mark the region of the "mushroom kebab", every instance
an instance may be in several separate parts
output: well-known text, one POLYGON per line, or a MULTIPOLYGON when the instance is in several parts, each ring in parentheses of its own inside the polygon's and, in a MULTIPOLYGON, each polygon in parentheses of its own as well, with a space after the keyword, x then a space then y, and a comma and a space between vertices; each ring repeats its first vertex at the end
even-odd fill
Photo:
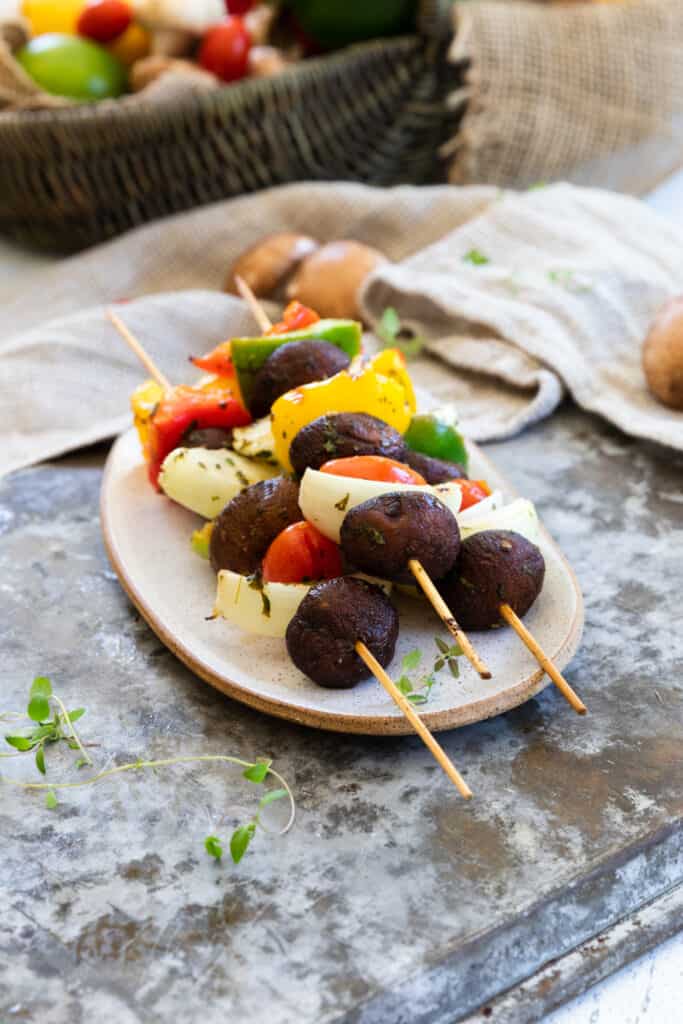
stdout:
MULTIPOLYGON (((488 674, 462 629, 476 631, 512 625, 527 643, 530 636, 521 622, 542 591, 546 563, 538 546, 539 524, 533 505, 523 498, 504 505, 501 495, 467 476, 467 450, 450 408, 419 414, 402 353, 389 349, 369 358, 361 353, 361 325, 354 320, 321 319, 311 310, 293 301, 279 322, 257 337, 231 339, 193 362, 207 374, 196 385, 171 388, 152 379, 137 389, 131 402, 153 486, 207 520, 192 538, 195 549, 209 559, 218 579, 214 613, 250 632, 282 638, 294 665, 321 687, 348 688, 375 674, 413 723, 439 760, 447 757, 384 671, 394 656, 400 619, 391 595, 392 587, 418 583, 481 675, 488 674)), ((531 648, 578 712, 586 708, 542 651, 531 648)))

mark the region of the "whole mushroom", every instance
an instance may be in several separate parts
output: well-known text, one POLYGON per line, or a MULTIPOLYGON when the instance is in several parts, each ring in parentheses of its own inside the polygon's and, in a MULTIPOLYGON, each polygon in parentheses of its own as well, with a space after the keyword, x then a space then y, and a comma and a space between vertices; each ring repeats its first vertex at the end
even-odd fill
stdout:
POLYGON ((642 357, 643 367, 649 390, 662 403, 673 409, 683 411, 683 295, 668 302, 659 312, 644 343, 642 357))
POLYGON ((240 276, 252 290, 257 297, 268 297, 293 273, 301 261, 317 250, 319 243, 310 236, 294 233, 279 233, 266 236, 242 253, 235 261, 229 271, 224 290, 233 294, 239 294, 235 284, 235 277, 240 276))
POLYGON ((303 260, 287 288, 287 299, 296 299, 315 310, 323 317, 362 319, 357 295, 365 279, 377 266, 386 261, 386 257, 378 250, 353 240, 341 240, 325 244, 303 260))

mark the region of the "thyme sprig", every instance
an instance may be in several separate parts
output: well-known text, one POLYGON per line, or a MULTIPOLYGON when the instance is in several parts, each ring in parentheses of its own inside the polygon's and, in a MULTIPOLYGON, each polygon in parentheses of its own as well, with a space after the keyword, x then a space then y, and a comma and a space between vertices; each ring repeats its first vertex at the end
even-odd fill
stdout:
MULTIPOLYGON (((263 785, 270 775, 280 784, 278 788, 266 791, 259 801, 255 813, 247 824, 236 827, 230 839, 230 853, 234 863, 239 863, 259 827, 265 832, 273 832, 261 821, 261 812, 267 805, 284 798, 290 799, 290 813, 287 821, 277 834, 284 835, 293 825, 296 811, 293 793, 284 777, 272 767, 272 761, 263 759, 252 762, 231 755, 206 754, 202 755, 186 755, 157 759, 141 759, 99 771, 85 779, 74 781, 56 781, 30 782, 0 777, 4 783, 28 791, 45 792, 45 806, 52 811, 58 806, 57 791, 78 789, 97 784, 103 780, 131 772, 161 769, 190 764, 228 764, 241 767, 243 777, 252 784, 263 785)), ((41 675, 32 681, 26 715, 15 712, 0 712, 0 722, 15 722, 28 719, 33 724, 28 731, 6 735, 5 740, 13 749, 13 753, 3 753, 0 757, 11 757, 33 752, 38 772, 47 777, 45 746, 62 742, 82 755, 73 764, 77 769, 95 766, 73 724, 87 712, 83 707, 69 712, 60 698, 54 693, 49 679, 41 675)), ((216 836, 209 836, 204 843, 208 854, 220 861, 222 854, 222 843, 216 836)))
POLYGON ((438 653, 429 672, 416 678, 414 674, 419 668, 424 654, 418 649, 412 650, 403 657, 401 667, 402 673, 397 682, 397 687, 413 705, 423 705, 428 702, 432 689, 437 681, 436 674, 447 666, 453 678, 458 679, 460 675, 458 659, 463 653, 459 644, 449 645, 439 637, 434 638, 438 653))

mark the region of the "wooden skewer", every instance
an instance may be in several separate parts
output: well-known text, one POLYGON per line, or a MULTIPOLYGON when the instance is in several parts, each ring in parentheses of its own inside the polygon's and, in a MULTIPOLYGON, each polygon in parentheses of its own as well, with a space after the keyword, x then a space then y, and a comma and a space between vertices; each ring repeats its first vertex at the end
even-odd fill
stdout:
POLYGON ((578 714, 583 715, 587 713, 587 708, 551 660, 546 655, 536 640, 510 606, 505 603, 500 606, 500 613, 509 626, 514 630, 571 706, 578 714))
POLYGON ((235 275, 234 278, 236 286, 241 296, 249 306, 251 311, 261 330, 265 334, 272 327, 272 323, 251 289, 243 278, 239 275, 235 275))
POLYGON ((418 559, 410 559, 408 565, 416 580, 445 626, 460 646, 464 654, 482 679, 491 679, 491 672, 473 647, 468 637, 461 628, 430 577, 418 559))
POLYGON ((465 799, 470 799, 473 795, 471 790, 450 759, 406 698, 401 692, 364 643, 360 640, 355 643, 355 650, 378 681, 394 701, 430 751, 440 766, 465 799))
POLYGON ((108 309, 106 313, 108 318, 123 339, 145 367, 153 378, 156 380, 165 392, 169 392, 172 388, 170 382, 154 362, 149 355, 123 322, 113 310, 108 309))

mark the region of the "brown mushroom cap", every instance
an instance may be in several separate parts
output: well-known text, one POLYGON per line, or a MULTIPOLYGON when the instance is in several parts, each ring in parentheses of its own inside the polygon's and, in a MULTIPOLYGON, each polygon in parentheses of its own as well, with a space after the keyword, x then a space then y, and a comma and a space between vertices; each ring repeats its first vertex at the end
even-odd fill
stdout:
POLYGON ((239 294, 235 284, 235 276, 241 276, 257 297, 266 297, 272 294, 296 268, 302 260, 313 253, 318 249, 319 243, 311 237, 294 233, 280 233, 264 237, 241 254, 232 265, 227 277, 224 290, 233 294, 239 294))
POLYGON ((352 240, 342 240, 325 244, 302 262, 287 288, 287 299, 296 299, 315 310, 323 317, 360 319, 358 295, 361 286, 365 279, 377 266, 386 261, 386 257, 378 250, 352 240))
POLYGON ((683 296, 669 301, 658 314, 644 343, 642 356, 644 373, 651 393, 664 404, 676 410, 683 410, 683 296))

